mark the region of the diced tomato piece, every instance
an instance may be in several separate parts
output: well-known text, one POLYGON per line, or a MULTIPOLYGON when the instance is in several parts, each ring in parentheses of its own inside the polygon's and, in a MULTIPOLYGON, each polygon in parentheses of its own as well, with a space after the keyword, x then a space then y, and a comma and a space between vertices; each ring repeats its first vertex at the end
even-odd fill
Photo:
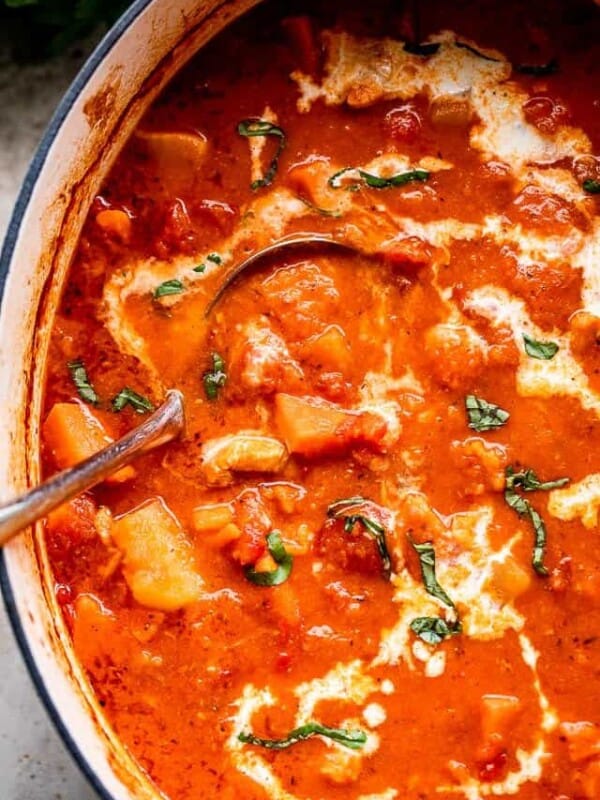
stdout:
POLYGON ((411 268, 414 270, 431 264, 433 256, 433 249, 428 243, 416 236, 401 236, 386 243, 382 246, 381 255, 393 266, 398 266, 404 268, 411 268))
POLYGON ((421 132, 422 126, 422 119, 416 107, 413 103, 408 102, 393 109, 386 114, 385 123, 387 129, 391 137, 400 142, 409 144, 415 142, 421 132))
POLYGON ((514 221, 523 223, 529 227, 545 230, 554 235, 558 235, 563 232, 571 231, 573 226, 585 230, 588 224, 586 219, 573 203, 556 194, 548 193, 538 187, 528 184, 516 197, 511 208, 507 210, 508 216, 514 221))
MULTIPOLYGON (((42 427, 44 440, 57 466, 62 469, 73 466, 93 455, 114 441, 109 434, 99 416, 88 407, 78 403, 58 403, 53 406, 42 427)), ((132 478, 136 474, 133 467, 127 465, 105 480, 110 483, 119 483, 132 478)))
POLYGON ((363 575, 376 577, 382 575, 382 561, 377 548, 377 544, 372 536, 358 521, 354 526, 352 532, 345 532, 344 527, 344 520, 327 520, 317 535, 315 543, 315 552, 325 560, 336 565, 344 572, 355 572, 363 575))
POLYGON ((240 537, 236 540, 232 550, 232 557, 244 566, 255 564, 266 552, 266 536, 272 528, 272 523, 259 492, 253 489, 249 489, 236 498, 235 505, 236 523, 241 532, 240 537))
POLYGON ((488 761, 479 763, 479 779, 483 782, 495 782, 500 780, 506 775, 508 758, 506 751, 503 750, 488 761))
POLYGON ((359 412, 346 409, 315 397, 296 397, 279 392, 275 399, 277 424, 290 452, 308 456, 339 452, 358 444, 370 445, 379 449, 387 431, 387 426, 382 418, 369 412, 359 412))
POLYGON ((563 102, 545 95, 535 95, 527 100, 523 105, 524 116, 528 122, 536 127, 542 132, 548 134, 554 134, 560 125, 568 124, 570 120, 570 114, 563 102))

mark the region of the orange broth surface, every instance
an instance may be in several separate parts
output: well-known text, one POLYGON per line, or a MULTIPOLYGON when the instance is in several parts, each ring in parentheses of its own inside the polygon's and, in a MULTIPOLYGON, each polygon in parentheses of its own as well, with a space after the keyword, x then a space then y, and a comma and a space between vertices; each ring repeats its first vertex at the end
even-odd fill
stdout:
POLYGON ((145 115, 92 205, 56 318, 48 365, 43 455, 46 474, 70 465, 132 428, 174 387, 185 394, 186 433, 49 516, 45 535, 60 604, 82 664, 110 723, 157 787, 170 800, 221 798, 419 800, 497 796, 533 800, 600 799, 600 556, 598 522, 600 503, 600 214, 600 11, 590 2, 423 2, 414 4, 308 3, 282 13, 276 3, 260 7, 219 35, 176 77, 145 115), (244 257, 284 235, 308 231, 326 233, 352 250, 325 245, 288 249, 259 263, 232 284, 207 317, 204 310, 225 277, 244 257), (305 740, 289 742, 289 732, 317 723, 305 740), (319 97, 299 107, 303 82, 319 97), (242 136, 238 124, 255 133, 260 118, 270 134, 242 136))

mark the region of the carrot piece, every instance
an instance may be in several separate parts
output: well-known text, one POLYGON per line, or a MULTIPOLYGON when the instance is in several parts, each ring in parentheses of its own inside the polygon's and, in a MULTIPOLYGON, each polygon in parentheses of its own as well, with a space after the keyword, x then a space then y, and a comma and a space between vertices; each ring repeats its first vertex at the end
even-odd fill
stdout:
MULTIPOLYGON (((87 407, 77 403, 55 403, 43 425, 43 435, 46 446, 48 447, 57 466, 62 469, 70 467, 91 456, 114 441, 97 415, 87 407)), ((119 483, 132 478, 136 474, 133 467, 125 466, 106 479, 109 483, 119 483)))
POLYGON ((118 209, 104 209, 97 214, 95 220, 97 225, 105 232, 126 243, 130 240, 132 226, 131 219, 125 211, 118 209))
POLYGON ((279 392, 275 397, 276 423, 290 452, 311 456, 340 451, 360 443, 378 446, 385 435, 386 425, 382 418, 368 412, 358 412, 346 409, 315 397, 297 397, 279 392))
POLYGON ((308 16, 303 15, 285 18, 282 22, 282 26, 290 39, 291 45, 298 62, 299 68, 304 72, 314 76, 317 72, 319 67, 320 51, 313 24, 311 20, 308 16))

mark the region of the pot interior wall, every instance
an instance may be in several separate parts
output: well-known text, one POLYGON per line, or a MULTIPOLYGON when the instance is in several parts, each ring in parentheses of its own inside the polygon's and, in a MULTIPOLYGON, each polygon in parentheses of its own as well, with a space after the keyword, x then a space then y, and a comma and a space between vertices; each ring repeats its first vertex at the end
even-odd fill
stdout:
MULTIPOLYGON (((50 331, 64 281, 90 202, 141 115, 175 72, 210 38, 260 0, 180 0, 138 0, 100 45, 65 96, 32 163, 14 213, 4 245, 0 267, 0 290, 4 286, 0 316, 0 436, 0 501, 6 501, 40 479, 39 436, 46 357, 50 331)), ((69 747, 102 796, 114 800, 157 798, 157 792, 111 731, 75 657, 56 600, 41 529, 25 532, 3 550, 1 583, 13 625, 36 685, 69 747)))

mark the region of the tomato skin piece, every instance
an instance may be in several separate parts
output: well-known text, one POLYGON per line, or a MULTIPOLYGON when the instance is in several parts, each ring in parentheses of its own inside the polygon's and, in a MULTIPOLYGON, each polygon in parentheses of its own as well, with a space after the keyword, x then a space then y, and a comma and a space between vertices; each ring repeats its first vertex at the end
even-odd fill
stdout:
POLYGON ((422 128, 422 119, 416 107, 413 103, 408 102, 393 109, 386 114, 385 121, 386 128, 391 138, 400 143, 412 144, 419 138, 422 128))

